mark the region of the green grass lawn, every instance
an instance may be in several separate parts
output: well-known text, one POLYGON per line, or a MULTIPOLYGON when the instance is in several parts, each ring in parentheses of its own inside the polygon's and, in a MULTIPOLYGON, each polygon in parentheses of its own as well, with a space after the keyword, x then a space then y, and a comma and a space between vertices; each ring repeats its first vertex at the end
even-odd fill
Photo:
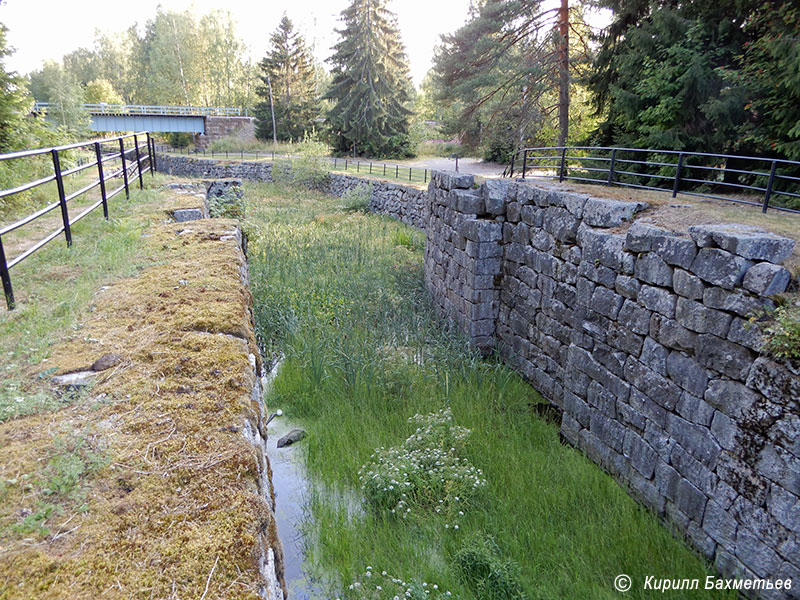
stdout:
MULTIPOLYGON (((703 579, 710 569, 617 484, 578 451, 559 442, 557 424, 537 416, 536 405, 544 402, 534 389, 494 358, 482 359, 434 314, 423 286, 424 235, 391 219, 346 210, 344 200, 279 186, 249 184, 246 226, 258 334, 267 354, 285 353, 286 359, 267 402, 271 409, 279 408, 309 431, 304 441, 308 471, 313 478, 306 532, 308 564, 331 598, 452 598, 609 599, 624 597, 613 589, 614 578, 622 572, 633 577, 634 587, 624 598, 686 597, 641 589, 645 576, 703 579), (451 409, 453 422, 427 427, 409 421, 410 417, 451 409), (467 485, 459 476, 479 468, 486 485, 467 485), (408 456, 431 457, 435 451, 443 456, 441 464, 411 463, 408 456), (395 484, 408 492, 400 506, 397 501, 395 484), (471 430, 463 440, 454 433, 453 425, 471 430), (365 494, 359 474, 370 480, 365 494)), ((703 598, 734 597, 709 591, 703 598)))

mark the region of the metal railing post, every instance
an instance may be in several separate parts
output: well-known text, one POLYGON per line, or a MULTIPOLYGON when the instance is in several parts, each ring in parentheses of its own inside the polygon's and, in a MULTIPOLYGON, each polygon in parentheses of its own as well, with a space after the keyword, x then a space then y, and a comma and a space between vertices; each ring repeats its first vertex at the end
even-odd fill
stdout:
POLYGON ((370 165, 369 168, 369 174, 372 174, 372 170, 373 164, 371 161, 369 164, 370 165))
POLYGON ((155 140, 153 138, 152 143, 153 150, 152 153, 152 162, 151 166, 153 172, 157 172, 157 156, 155 140))
POLYGON ((777 161, 772 161, 770 173, 765 194, 765 196, 762 209, 762 213, 766 213, 768 209, 769 205, 769 201, 772 194, 777 165, 777 161))
POLYGON ((360 161, 357 161, 357 172, 360 172, 360 161))
POLYGON ((94 146, 96 155, 98 169, 99 179, 104 216, 107 221, 109 217, 108 210, 107 197, 105 183, 102 161, 101 151, 99 142, 95 142, 94 146))
POLYGON ((427 174, 428 170, 426 168, 424 171, 424 183, 427 183, 427 174))
POLYGON ((130 198, 129 183, 127 168, 127 164, 125 155, 124 142, 124 138, 120 135, 119 142, 121 158, 123 177, 126 196, 128 200, 130 198))
POLYGON ((566 176, 566 147, 562 147, 559 175, 559 181, 562 182, 566 176))
POLYGON ((396 178, 399 178, 399 165, 396 165, 396 178))
POLYGON ((11 283, 10 276, 2 241, 2 237, 0 237, 0 279, 2 283, 3 290, 7 305, 8 310, 13 310, 15 306, 15 302, 11 283))
POLYGON ((72 241, 70 225, 67 207, 65 189, 64 191, 63 178, 61 172, 59 155, 57 149, 52 149, 51 152, 59 197, 59 201, 66 240, 68 246, 72 246, 72 241))
POLYGON ((614 182, 615 168, 616 154, 617 148, 612 149, 611 160, 608 178, 607 182, 610 186, 614 182))
POLYGON ((151 174, 151 177, 154 177, 155 172, 154 157, 155 152, 154 149, 154 142, 148 131, 146 135, 147 136, 148 154, 149 166, 151 174))
POLYGON ((526 149, 524 150, 523 151, 523 160, 522 173, 522 177, 523 181, 526 177, 527 165, 527 149, 526 149))
POLYGON ((514 172, 514 168, 516 156, 517 153, 513 153, 515 154, 512 154, 512 158, 510 168, 510 172, 509 177, 513 179, 514 172))
POLYGON ((413 168, 409 167, 409 181, 412 181, 412 169, 413 168))
POLYGON ((679 156, 678 161, 676 168, 675 178, 673 187, 672 196, 673 198, 677 196, 678 191, 683 168, 684 154, 680 152, 679 156))
POLYGON ((138 138, 136 134, 134 134, 134 140, 136 160, 137 164, 138 176, 140 186, 140 190, 143 190, 143 179, 141 165, 141 159, 138 141, 138 138))

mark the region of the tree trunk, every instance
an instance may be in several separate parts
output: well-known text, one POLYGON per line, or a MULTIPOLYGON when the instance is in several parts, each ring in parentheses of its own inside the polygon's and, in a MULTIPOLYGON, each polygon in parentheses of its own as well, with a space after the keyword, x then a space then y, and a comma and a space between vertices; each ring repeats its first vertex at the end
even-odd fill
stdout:
POLYGON ((569 124, 569 0, 561 0, 561 6, 559 12, 559 53, 558 57, 559 81, 559 101, 558 105, 559 123, 558 147, 567 145, 569 124))

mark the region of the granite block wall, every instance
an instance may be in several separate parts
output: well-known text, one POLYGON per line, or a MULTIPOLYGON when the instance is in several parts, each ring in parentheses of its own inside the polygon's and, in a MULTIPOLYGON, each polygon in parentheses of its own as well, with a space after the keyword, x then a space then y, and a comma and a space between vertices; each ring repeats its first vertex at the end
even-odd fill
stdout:
MULTIPOLYGON (((426 190, 379 180, 374 180, 343 174, 331 173, 321 186, 320 191, 340 197, 349 190, 359 187, 371 187, 369 208, 372 212, 392 216, 407 224, 423 229, 425 225, 428 193, 426 190)), ((180 176, 213 179, 228 179, 233 178, 256 181, 273 181, 272 173, 273 163, 269 162, 246 161, 234 162, 219 160, 170 155, 159 153, 156 160, 158 172, 180 176)))
POLYGON ((797 597, 800 580, 800 360, 774 360, 761 354, 762 335, 749 318, 789 285, 792 277, 781 264, 793 251, 794 241, 752 228, 734 225, 696 225, 678 234, 635 218, 647 204, 600 199, 516 182, 491 180, 475 190, 471 176, 435 172, 429 190, 425 281, 440 311, 455 320, 472 341, 486 352, 496 350, 552 403, 562 409, 561 434, 624 484, 632 495, 671 523, 726 576, 795 580, 795 590, 762 590, 754 594, 766 598, 797 597))

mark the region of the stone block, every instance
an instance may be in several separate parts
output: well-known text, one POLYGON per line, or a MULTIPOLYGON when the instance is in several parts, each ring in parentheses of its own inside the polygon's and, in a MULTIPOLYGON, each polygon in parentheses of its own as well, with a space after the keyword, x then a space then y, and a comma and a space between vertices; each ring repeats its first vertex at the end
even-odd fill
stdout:
POLYGON ((771 401, 781 406, 785 406, 793 399, 800 399, 800 377, 793 373, 784 365, 764 357, 760 357, 754 362, 746 383, 748 388, 757 390, 771 401))
POLYGON ((643 343, 643 337, 635 333, 623 326, 616 323, 612 323, 609 328, 607 338, 607 343, 612 347, 636 357, 640 356, 643 343))
POLYGON ((703 521, 703 529, 720 544, 730 548, 734 547, 738 525, 732 515, 712 498, 707 504, 703 521))
POLYGON ((618 314, 617 321, 623 326, 637 334, 647 334, 650 329, 650 322, 651 312, 641 307, 636 303, 631 300, 625 300, 618 314))
POLYGON ((710 404, 700 397, 695 396, 687 392, 684 392, 676 408, 679 415, 691 422, 699 425, 708 426, 710 425, 715 412, 714 408, 710 404))
POLYGON ((648 252, 640 255, 635 262, 634 274, 636 278, 646 283, 664 287, 672 285, 673 269, 657 254, 652 252, 648 252))
MULTIPOLYGON (((778 522, 791 531, 795 533, 800 533, 800 498, 782 488, 781 486, 772 484, 767 499, 767 507, 768 511, 778 522)), ((800 547, 796 548, 797 558, 800 559, 800 547)))
POLYGON ((605 228, 618 226, 625 222, 630 222, 635 214, 650 206, 644 202, 625 202, 613 200, 596 198, 588 198, 583 208, 583 222, 590 226, 604 227, 605 228))
POLYGON ((702 523, 704 512, 708 499, 705 494, 685 479, 681 479, 678 484, 674 500, 676 505, 688 518, 697 523, 702 523))
POLYGON ((716 411, 711 424, 711 431, 715 438, 722 448, 729 450, 734 450, 738 447, 737 440, 737 436, 740 431, 732 419, 720 411, 716 411))
POLYGON ((619 275, 616 279, 614 288, 617 293, 628 299, 635 300, 641 287, 641 283, 636 278, 623 275, 619 275))
POLYGON ((734 318, 731 324, 728 334, 727 339, 732 342, 739 344, 757 352, 762 350, 764 342, 761 331, 757 323, 752 323, 749 321, 738 318, 734 318))
POLYGON ((729 291, 715 287, 710 287, 705 290, 703 297, 703 303, 709 307, 733 312, 741 316, 747 316, 758 311, 765 305, 765 301, 745 293, 739 290, 729 291))
POLYGON ((505 214, 505 207, 507 199, 513 195, 514 185, 512 182, 495 179, 487 179, 481 187, 481 195, 485 205, 486 212, 495 216, 505 214))
POLYGON ((754 226, 735 224, 715 224, 690 226, 688 230, 698 246, 705 247, 714 245, 746 259, 765 261, 777 264, 781 263, 792 254, 795 242, 789 238, 779 236, 754 226))
POLYGON ((715 379, 710 381, 704 396, 705 401, 715 409, 736 420, 740 420, 760 399, 760 395, 739 382, 724 379, 715 379))
POLYGON ((624 300, 624 298, 610 289, 603 287, 596 287, 591 298, 589 306, 595 311, 613 320, 616 319, 624 300))
POLYGON ((667 375, 667 358, 669 354, 669 350, 650 337, 646 337, 643 342, 642 351, 639 360, 644 365, 663 376, 667 375))
POLYGON ((743 287, 752 292, 761 296, 768 296, 781 293, 785 291, 791 279, 791 275, 787 269, 781 266, 767 262, 763 262, 754 265, 747 270, 742 283, 743 287))
POLYGON ((457 228, 457 232, 469 240, 476 242, 496 242, 502 240, 502 224, 494 221, 478 219, 467 219, 457 228))
POLYGON ((705 286, 701 279, 681 269, 675 269, 673 276, 673 280, 672 285, 675 293, 686 298, 694 300, 701 300, 705 290, 705 286))
POLYGON ((462 174, 449 171, 431 171, 431 181, 434 186, 445 190, 460 189, 471 189, 474 185, 474 176, 469 174, 462 174))
POLYGON ((752 263, 745 259, 720 249, 710 248, 702 248, 698 253, 689 270, 705 281, 723 288, 730 289, 741 283, 746 272, 752 263))
POLYGON ((666 429, 682 448, 701 463, 710 469, 714 468, 721 449, 719 445, 711 434, 708 428, 693 424, 674 414, 668 413, 666 429))
POLYGON ((669 348, 681 350, 692 353, 695 351, 697 334, 687 329, 675 321, 659 314, 652 314, 650 321, 650 334, 656 341, 669 348))
POLYGON ((643 285, 637 297, 638 302, 647 309, 660 314, 671 319, 675 317, 675 310, 677 299, 675 295, 664 289, 647 285, 643 285))
POLYGON ((484 201, 479 195, 468 190, 460 189, 454 189, 450 191, 450 195, 454 203, 454 208, 462 213, 473 215, 479 215, 485 213, 484 201))
POLYGON ((543 223, 543 228, 557 239, 561 241, 570 243, 575 242, 578 228, 580 221, 570 212, 565 208, 549 207, 544 210, 543 223))
POLYGON ((679 351, 672 351, 667 359, 667 371, 670 379, 692 395, 702 397, 705 392, 708 380, 706 370, 698 364, 696 360, 679 351))
POLYGON ((676 307, 676 319, 679 324, 689 329, 698 333, 711 333, 722 338, 726 337, 732 320, 732 316, 723 312, 709 308, 698 302, 681 297, 678 297, 676 307))
POLYGON ((752 531, 747 526, 740 526, 737 531, 735 547, 735 554, 742 562, 746 567, 760 577, 767 577, 771 574, 775 573, 782 561, 775 551, 768 547, 762 540, 759 535, 752 531))
POLYGON ((639 435, 631 430, 627 430, 624 434, 623 449, 623 455, 630 460, 631 465, 646 479, 651 479, 654 475, 655 469, 658 459, 658 455, 648 443, 639 435))
POLYGON ((751 351, 744 347, 710 334, 698 335, 695 352, 698 362, 703 366, 711 369, 735 379, 742 381, 746 380, 753 361, 753 355, 751 351))
POLYGON ((624 366, 625 380, 631 384, 658 404, 669 411, 674 409, 680 398, 680 389, 673 383, 647 367, 632 357, 628 357, 624 366))
POLYGON ((533 227, 541 227, 542 225, 544 212, 535 206, 533 205, 523 205, 520 212, 520 217, 523 222, 533 227))
POLYGON ((199 220, 204 218, 203 211, 199 208, 188 208, 186 209, 177 209, 172 212, 172 215, 176 222, 186 222, 195 220, 199 220))

